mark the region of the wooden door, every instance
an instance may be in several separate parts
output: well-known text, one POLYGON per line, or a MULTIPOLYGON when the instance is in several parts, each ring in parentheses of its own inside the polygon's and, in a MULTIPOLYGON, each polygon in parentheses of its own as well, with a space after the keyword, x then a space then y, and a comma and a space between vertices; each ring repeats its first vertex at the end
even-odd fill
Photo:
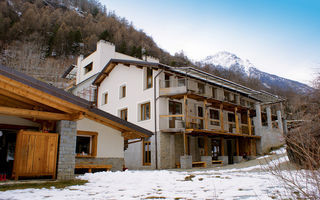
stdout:
POLYGON ((56 172, 57 150, 58 144, 58 133, 45 133, 29 131, 25 131, 21 130, 18 134, 16 144, 14 164, 13 175, 17 181, 20 175, 25 177, 48 176, 52 176, 52 178, 55 178, 56 172))

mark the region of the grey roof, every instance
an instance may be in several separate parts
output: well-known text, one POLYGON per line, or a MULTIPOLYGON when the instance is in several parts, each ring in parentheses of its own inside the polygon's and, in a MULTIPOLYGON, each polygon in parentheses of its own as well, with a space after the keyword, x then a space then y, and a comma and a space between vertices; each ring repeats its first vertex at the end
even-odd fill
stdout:
POLYGON ((128 127, 134 130, 145 134, 152 137, 153 133, 148 130, 129 122, 122 119, 111 114, 96 108, 92 107, 92 103, 72 94, 63 90, 41 81, 22 73, 10 68, 0 65, 0 74, 7 77, 11 79, 19 82, 31 87, 59 98, 74 104, 84 108, 94 113, 110 120, 128 127))
POLYGON ((255 100, 262 102, 269 102, 267 103, 275 102, 284 101, 285 99, 267 92, 265 91, 258 91, 239 84, 231 81, 195 68, 191 67, 174 67, 159 63, 150 62, 144 61, 129 60, 121 59, 111 59, 104 67, 93 82, 93 84, 97 84, 97 82, 101 77, 105 75, 104 71, 109 67, 111 63, 119 63, 127 65, 147 66, 152 67, 163 69, 185 76, 193 78, 198 80, 203 81, 216 86, 222 87, 228 90, 239 93, 255 100))

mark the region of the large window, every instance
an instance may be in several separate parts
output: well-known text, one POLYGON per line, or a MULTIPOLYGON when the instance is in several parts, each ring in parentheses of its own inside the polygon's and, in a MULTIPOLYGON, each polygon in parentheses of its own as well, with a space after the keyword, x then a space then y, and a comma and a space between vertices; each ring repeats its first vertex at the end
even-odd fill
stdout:
POLYGON ((127 121, 127 116, 128 118, 127 113, 128 115, 128 109, 127 108, 125 109, 120 110, 120 118, 127 121))
POLYGON ((153 80, 153 72, 151 68, 147 68, 146 73, 146 88, 149 89, 147 88, 152 88, 153 82, 152 78, 153 80))
POLYGON ((150 102, 146 103, 140 105, 140 110, 141 114, 140 119, 141 121, 145 120, 149 120, 150 118, 150 102))
MULTIPOLYGON (((173 101, 169 101, 169 115, 177 115, 182 114, 182 103, 173 101)), ((176 125, 176 121, 181 122, 182 118, 180 117, 170 117, 169 120, 169 128, 177 128, 176 125)))
POLYGON ((151 165, 151 147, 150 149, 151 142, 149 141, 143 141, 143 165, 151 165))
POLYGON ((85 74, 91 71, 92 71, 93 65, 92 61, 91 63, 90 63, 84 67, 84 70, 85 74))
POLYGON ((85 131, 77 131, 76 148, 76 153, 77 157, 95 157, 97 153, 97 138, 98 134, 97 132, 85 131))

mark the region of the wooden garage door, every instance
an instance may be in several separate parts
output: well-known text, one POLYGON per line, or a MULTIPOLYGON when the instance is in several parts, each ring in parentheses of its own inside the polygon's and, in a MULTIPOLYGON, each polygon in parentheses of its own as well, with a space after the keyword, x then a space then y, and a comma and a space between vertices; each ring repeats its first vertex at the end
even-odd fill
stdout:
POLYGON ((56 172, 57 150, 58 144, 58 133, 46 133, 27 131, 21 131, 17 135, 14 164, 13 175, 16 180, 21 176, 27 176, 31 177, 36 176, 52 176, 52 178, 55 178, 56 172))

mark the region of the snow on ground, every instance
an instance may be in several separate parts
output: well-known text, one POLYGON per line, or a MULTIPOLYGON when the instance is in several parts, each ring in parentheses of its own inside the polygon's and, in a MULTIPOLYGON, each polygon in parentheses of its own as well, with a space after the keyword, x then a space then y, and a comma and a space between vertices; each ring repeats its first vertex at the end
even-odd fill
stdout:
MULTIPOLYGON (((249 166, 251 167, 226 169, 222 168, 213 168, 209 170, 194 170, 190 171, 170 170, 162 170, 138 171, 130 170, 123 172, 102 172, 91 174, 87 173, 78 178, 88 180, 87 184, 80 186, 73 186, 63 189, 29 189, 0 192, 0 199, 30 199, 34 200, 41 199, 56 199, 61 200, 66 199, 70 200, 75 199, 79 200, 92 199, 102 200, 103 199, 174 199, 272 199, 278 196, 279 190, 282 194, 283 189, 280 183, 273 176, 262 170, 260 165, 249 166)), ((276 162, 280 163, 287 161, 287 156, 282 155, 282 157, 277 158, 276 162)))

